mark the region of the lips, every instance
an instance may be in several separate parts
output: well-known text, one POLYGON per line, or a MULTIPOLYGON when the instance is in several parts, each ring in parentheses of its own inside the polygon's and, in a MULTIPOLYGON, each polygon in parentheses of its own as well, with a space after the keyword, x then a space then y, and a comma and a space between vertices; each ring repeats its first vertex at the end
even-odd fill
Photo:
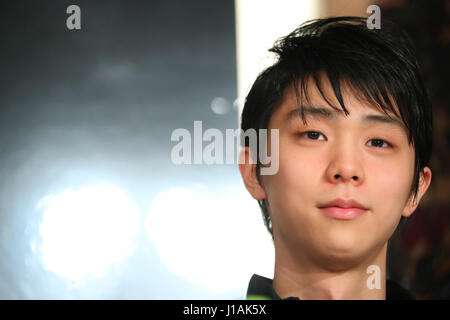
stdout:
POLYGON ((331 217, 337 219, 341 219, 348 220, 356 218, 364 213, 368 211, 368 208, 361 204, 357 201, 353 199, 336 199, 329 202, 319 205, 318 207, 322 212, 331 217))

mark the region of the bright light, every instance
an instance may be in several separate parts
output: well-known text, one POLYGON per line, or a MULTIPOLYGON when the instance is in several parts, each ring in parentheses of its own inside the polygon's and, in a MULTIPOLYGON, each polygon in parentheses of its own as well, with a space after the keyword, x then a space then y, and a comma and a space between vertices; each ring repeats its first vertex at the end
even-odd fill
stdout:
POLYGON ((260 72, 274 62, 274 56, 268 52, 278 38, 286 35, 291 32, 302 23, 308 20, 319 17, 320 8, 320 1, 306 0, 235 0, 236 28, 237 72, 239 110, 238 114, 240 117, 243 106, 243 102, 252 84, 260 72))
POLYGON ((47 196, 38 203, 38 208, 43 209, 43 219, 40 227, 42 260, 45 267, 49 270, 72 281, 76 285, 81 284, 85 277, 102 277, 110 266, 120 262, 134 251, 139 224, 139 212, 121 189, 112 185, 84 187, 78 190, 68 189, 58 194, 47 196))
POLYGON ((181 276, 218 294, 233 290, 239 290, 240 295, 245 293, 251 274, 256 273, 273 276, 273 245, 269 234, 265 229, 257 203, 250 196, 242 187, 223 188, 212 191, 198 185, 191 188, 174 188, 157 196, 154 200, 146 222, 146 226, 150 240, 155 244, 160 257, 174 274, 181 276))

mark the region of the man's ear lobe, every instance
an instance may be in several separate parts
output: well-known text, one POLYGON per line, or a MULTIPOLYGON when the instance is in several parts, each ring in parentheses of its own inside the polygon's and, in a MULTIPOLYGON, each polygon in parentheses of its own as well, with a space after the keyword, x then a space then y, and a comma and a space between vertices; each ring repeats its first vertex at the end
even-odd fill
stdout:
POLYGON ((239 157, 239 169, 244 183, 246 188, 255 200, 261 200, 266 198, 265 192, 263 188, 259 183, 256 171, 256 161, 251 161, 251 155, 249 147, 244 147, 241 151, 239 157))
POLYGON ((411 195, 404 210, 402 214, 402 216, 407 217, 411 216, 418 206, 420 202, 420 201, 430 185, 432 175, 431 170, 429 167, 425 167, 420 174, 419 181, 417 196, 411 195))

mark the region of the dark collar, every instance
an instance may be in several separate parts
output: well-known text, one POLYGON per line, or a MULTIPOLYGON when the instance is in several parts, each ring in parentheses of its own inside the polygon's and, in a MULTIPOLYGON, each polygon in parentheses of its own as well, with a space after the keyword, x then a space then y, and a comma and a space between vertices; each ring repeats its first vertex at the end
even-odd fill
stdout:
MULTIPOLYGON (((247 294, 247 299, 259 299, 282 300, 279 296, 273 288, 272 283, 272 279, 267 278, 256 274, 254 274, 251 279, 248 287, 247 294)), ((386 300, 415 300, 414 295, 409 291, 401 286, 396 282, 392 280, 386 280, 386 300)), ((289 297, 283 300, 299 300, 299 297, 289 297)))

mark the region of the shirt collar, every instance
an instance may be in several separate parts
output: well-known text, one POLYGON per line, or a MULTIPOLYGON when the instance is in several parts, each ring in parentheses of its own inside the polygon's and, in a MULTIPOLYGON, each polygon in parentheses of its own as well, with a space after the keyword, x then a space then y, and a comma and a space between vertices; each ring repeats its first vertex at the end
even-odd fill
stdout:
MULTIPOLYGON (((251 300, 256 299, 281 300, 301 300, 297 297, 290 297, 282 299, 280 297, 273 288, 271 279, 255 274, 251 278, 249 284, 247 292, 246 298, 251 300)), ((388 279, 386 282, 386 300, 414 300, 415 298, 411 292, 404 288, 396 282, 388 279)))

